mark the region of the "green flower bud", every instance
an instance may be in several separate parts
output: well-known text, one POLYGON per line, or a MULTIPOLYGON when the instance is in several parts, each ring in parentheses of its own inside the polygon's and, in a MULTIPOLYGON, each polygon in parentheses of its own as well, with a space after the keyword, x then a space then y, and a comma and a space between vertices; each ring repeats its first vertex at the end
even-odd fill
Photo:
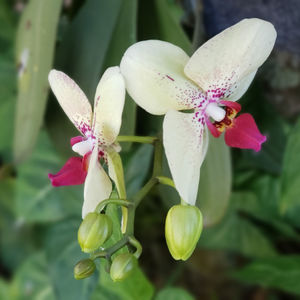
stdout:
POLYGON ((202 215, 200 211, 196 206, 182 205, 174 205, 169 211, 166 218, 165 229, 165 234, 168 247, 171 254, 175 260, 186 260, 190 257, 193 252, 200 237, 202 230, 203 224, 202 219, 202 215))
POLYGON ((135 256, 133 254, 129 253, 125 253, 118 255, 113 261, 110 270, 110 275, 113 281, 121 281, 128 277, 136 267, 137 265, 137 260, 135 256))
POLYGON ((83 252, 90 253, 96 250, 108 240, 112 233, 112 227, 113 227, 111 219, 106 215, 93 212, 86 215, 79 228, 78 233, 78 241, 81 248, 83 252))
POLYGON ((77 279, 77 280, 86 278, 92 275, 94 272, 96 268, 94 261, 90 259, 85 259, 80 261, 75 265, 74 270, 74 278, 77 279))

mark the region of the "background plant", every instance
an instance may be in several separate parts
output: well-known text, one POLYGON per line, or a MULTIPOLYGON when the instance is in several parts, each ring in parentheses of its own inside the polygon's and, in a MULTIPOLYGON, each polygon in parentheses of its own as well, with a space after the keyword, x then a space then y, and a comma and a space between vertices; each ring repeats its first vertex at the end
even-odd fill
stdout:
MULTIPOLYGON (((272 19, 279 34, 279 43, 275 53, 241 101, 245 110, 253 114, 262 132, 269 136, 259 155, 248 151, 232 150, 232 165, 229 151, 221 140, 211 140, 209 153, 203 166, 197 202, 203 214, 205 226, 197 249, 189 261, 181 264, 173 261, 167 250, 164 238, 164 222, 168 208, 177 203, 178 195, 170 187, 160 187, 152 191, 137 209, 136 235, 143 245, 143 254, 140 260, 140 269, 122 283, 113 283, 101 264, 97 266, 100 270, 99 274, 83 281, 75 281, 73 274, 74 263, 86 257, 80 250, 76 236, 81 219, 82 187, 52 189, 46 173, 59 168, 69 155, 68 138, 74 135, 75 131, 52 96, 48 94, 47 75, 51 67, 62 70, 76 80, 91 100, 101 74, 109 66, 119 64, 122 55, 128 46, 137 41, 152 38, 165 40, 180 46, 189 54, 216 30, 226 27, 223 20, 233 23, 237 21, 224 13, 228 8, 219 9, 217 21, 215 8, 218 1, 183 1, 184 11, 175 1, 161 0, 146 1, 130 0, 43 1, 31 0, 21 20, 18 10, 22 9, 22 1, 1 1, 0 6, 0 121, 1 125, 0 136, 0 268, 2 277, 0 281, 0 299, 243 299, 297 299, 300 293, 299 275, 300 271, 299 239, 300 124, 297 120, 299 113, 299 59, 294 44, 299 35, 280 29, 294 21, 293 15, 286 14, 286 8, 294 9, 296 4, 289 0, 281 11, 281 24, 272 19), (25 70, 30 78, 21 83, 16 74, 25 70), (33 59, 27 65, 24 50, 29 49, 33 59), (287 36, 292 37, 289 45, 287 36)), ((123 144, 123 157, 128 198, 134 195, 150 177, 153 152, 152 145, 123 144)), ((161 119, 136 108, 134 102, 127 98, 121 135, 157 135, 161 127, 161 119)), ((110 205, 107 209, 115 227, 112 241, 120 239, 119 224, 119 211, 110 205)), ((263 4, 254 1, 259 8, 253 12, 254 3, 248 6, 248 16, 263 16, 263 4)), ((238 6, 229 0, 228 5, 234 7, 240 19, 244 17, 242 5, 238 6)), ((271 3, 265 18, 273 18, 271 3)), ((167 174, 167 163, 163 162, 167 174)))

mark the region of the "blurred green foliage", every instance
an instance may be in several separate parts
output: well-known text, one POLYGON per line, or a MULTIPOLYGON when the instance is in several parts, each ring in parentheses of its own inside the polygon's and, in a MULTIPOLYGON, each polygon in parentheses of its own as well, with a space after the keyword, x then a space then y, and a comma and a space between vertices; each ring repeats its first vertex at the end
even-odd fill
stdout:
MULTIPOLYGON (((234 281, 234 290, 228 299, 253 299, 247 294, 250 288, 255 291, 261 286, 267 291, 263 299, 286 299, 283 292, 299 296, 300 224, 300 121, 284 120, 265 98, 261 81, 257 80, 242 99, 243 108, 253 114, 259 126, 269 138, 259 154, 248 151, 232 150, 232 158, 222 139, 210 139, 210 148, 202 169, 197 205, 201 208, 206 225, 191 263, 178 264, 171 261, 165 245, 163 224, 168 208, 179 201, 177 193, 167 187, 155 189, 143 202, 137 213, 137 234, 145 247, 140 262, 141 267, 130 277, 121 283, 113 283, 102 262, 98 266, 98 272, 88 279, 77 281, 73 278, 73 268, 76 262, 85 257, 77 242, 77 230, 81 221, 82 186, 53 189, 47 177, 48 172, 57 172, 70 153, 69 140, 75 133, 73 126, 62 112, 53 96, 47 96, 47 73, 52 67, 64 71, 80 85, 92 103, 96 85, 106 67, 118 64, 126 48, 138 40, 149 39, 162 39, 180 46, 189 54, 193 52, 191 40, 179 23, 183 13, 175 0, 97 0, 73 1, 71 7, 63 6, 60 0, 29 0, 21 18, 13 9, 12 1, 0 1, 0 8, 0 225, 0 299, 65 299, 118 299, 122 300, 157 299, 187 300, 200 299, 226 299, 226 289, 218 289, 219 281, 230 286, 234 281), (214 267, 208 266, 209 258, 219 264, 216 252, 221 253, 226 271, 213 273, 214 267), (30 51, 27 65, 22 69, 20 57, 24 48, 30 51), (15 165, 12 153, 20 164, 15 165), (17 78, 21 69, 24 77, 17 78), (212 268, 204 276, 205 268, 212 268)), ((122 154, 128 197, 137 192, 147 179, 151 168, 153 152, 152 146, 124 145, 122 154)), ((127 95, 121 134, 159 135, 162 118, 144 113, 127 95)), ((107 210, 114 223, 114 234, 110 243, 120 238, 120 210, 110 205, 107 210)), ((167 162, 163 171, 168 174, 167 162)))

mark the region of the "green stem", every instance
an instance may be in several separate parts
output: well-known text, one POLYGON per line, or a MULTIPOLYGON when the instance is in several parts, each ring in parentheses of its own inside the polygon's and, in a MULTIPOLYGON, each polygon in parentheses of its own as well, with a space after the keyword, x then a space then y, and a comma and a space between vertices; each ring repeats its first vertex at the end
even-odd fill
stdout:
POLYGON ((162 162, 163 148, 161 139, 157 139, 154 143, 154 157, 153 172, 152 176, 155 177, 161 174, 162 172, 162 162))
POLYGON ((95 210, 96 212, 101 213, 103 209, 104 209, 106 205, 110 204, 114 204, 122 206, 129 207, 130 205, 134 205, 132 203, 124 199, 106 199, 98 204, 95 210))
POLYGON ((175 185, 172 179, 164 176, 157 176, 156 178, 158 179, 159 183, 175 188, 175 185))
POLYGON ((158 182, 157 178, 153 177, 143 186, 143 188, 133 196, 132 200, 134 204, 135 208, 139 205, 141 201, 150 191, 158 182))
POLYGON ((102 258, 110 258, 113 254, 126 245, 129 241, 129 240, 128 236, 125 236, 115 244, 109 248, 105 249, 107 250, 97 252, 92 255, 91 254, 91 259, 102 258))
POLYGON ((118 136, 117 138, 117 142, 129 142, 144 143, 153 144, 157 139, 156 137, 140 136, 118 136))
POLYGON ((142 247, 138 240, 133 237, 134 236, 129 236, 129 242, 132 246, 136 248, 136 250, 134 254, 133 255, 138 259, 140 256, 142 252, 142 247))

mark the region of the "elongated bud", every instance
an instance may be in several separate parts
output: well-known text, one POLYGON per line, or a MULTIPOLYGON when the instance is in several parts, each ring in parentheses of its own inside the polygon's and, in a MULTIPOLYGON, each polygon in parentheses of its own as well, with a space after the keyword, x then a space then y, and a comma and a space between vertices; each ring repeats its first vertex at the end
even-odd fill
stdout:
POLYGON ((75 265, 74 270, 74 278, 78 280, 86 278, 90 276, 94 273, 96 267, 94 261, 93 261, 90 259, 85 259, 80 261, 75 265))
POLYGON ((81 248, 83 252, 90 253, 96 250, 105 243, 112 233, 112 220, 106 215, 93 212, 86 215, 79 228, 78 233, 78 241, 81 248))
POLYGON ((174 205, 169 211, 166 218, 165 229, 165 234, 168 248, 172 256, 175 260, 186 260, 190 257, 193 252, 200 237, 202 230, 203 224, 202 219, 202 215, 200 211, 196 206, 182 205, 174 205))
POLYGON ((136 258, 133 254, 129 253, 124 253, 119 255, 113 260, 110 271, 110 275, 113 281, 121 281, 128 277, 136 267, 137 265, 137 260, 136 258))

